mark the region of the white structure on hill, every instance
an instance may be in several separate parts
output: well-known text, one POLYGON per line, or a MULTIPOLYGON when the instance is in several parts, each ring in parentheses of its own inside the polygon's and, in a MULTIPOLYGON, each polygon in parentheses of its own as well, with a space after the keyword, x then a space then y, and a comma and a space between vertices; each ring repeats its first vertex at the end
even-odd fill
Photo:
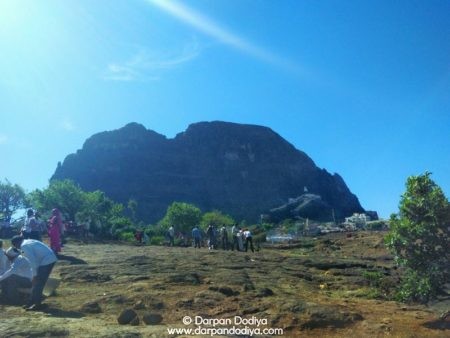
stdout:
POLYGON ((367 222, 371 221, 371 217, 363 213, 354 213, 352 216, 348 217, 345 218, 345 220, 344 224, 349 224, 354 225, 359 228, 362 228, 366 226, 367 222))

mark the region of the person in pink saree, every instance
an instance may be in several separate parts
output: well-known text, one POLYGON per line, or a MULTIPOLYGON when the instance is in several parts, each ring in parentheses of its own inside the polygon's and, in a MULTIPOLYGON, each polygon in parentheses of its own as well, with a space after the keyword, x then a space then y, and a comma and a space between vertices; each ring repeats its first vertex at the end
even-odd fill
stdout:
POLYGON ((61 215, 58 209, 56 208, 52 210, 52 215, 50 219, 49 220, 49 224, 48 233, 50 240, 50 245, 51 249, 55 252, 55 254, 59 253, 61 250, 61 236, 62 220, 61 215))

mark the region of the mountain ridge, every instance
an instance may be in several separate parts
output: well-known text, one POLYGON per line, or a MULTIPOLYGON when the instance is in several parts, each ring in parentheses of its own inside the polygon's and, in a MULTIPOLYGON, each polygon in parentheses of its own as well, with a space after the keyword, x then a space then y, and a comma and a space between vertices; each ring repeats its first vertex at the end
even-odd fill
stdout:
POLYGON ((132 198, 138 201, 138 218, 148 222, 155 222, 164 215, 168 205, 177 200, 195 204, 205 211, 217 209, 229 214, 237 219, 245 219, 249 221, 258 221, 261 214, 303 194, 304 189, 321 196, 325 202, 335 209, 336 217, 340 219, 353 213, 364 211, 355 195, 351 193, 341 176, 319 168, 307 154, 296 148, 269 127, 220 121, 194 123, 173 138, 169 138, 134 122, 116 130, 97 133, 88 138, 77 152, 69 155, 60 163, 51 179, 71 179, 88 191, 101 190, 114 200, 125 203, 132 198))

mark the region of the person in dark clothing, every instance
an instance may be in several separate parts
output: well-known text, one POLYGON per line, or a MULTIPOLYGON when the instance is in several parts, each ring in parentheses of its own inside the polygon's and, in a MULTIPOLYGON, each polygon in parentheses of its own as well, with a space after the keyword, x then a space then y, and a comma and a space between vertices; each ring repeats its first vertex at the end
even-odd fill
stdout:
POLYGON ((209 250, 216 248, 216 230, 214 226, 210 224, 207 229, 206 233, 208 237, 208 246, 209 250))
POLYGON ((223 225, 220 231, 221 236, 222 246, 223 250, 228 250, 228 233, 225 225, 223 225))
POLYGON ((199 226, 195 226, 192 231, 192 236, 194 240, 194 247, 196 248, 200 248, 201 246, 201 233, 198 227, 199 226))

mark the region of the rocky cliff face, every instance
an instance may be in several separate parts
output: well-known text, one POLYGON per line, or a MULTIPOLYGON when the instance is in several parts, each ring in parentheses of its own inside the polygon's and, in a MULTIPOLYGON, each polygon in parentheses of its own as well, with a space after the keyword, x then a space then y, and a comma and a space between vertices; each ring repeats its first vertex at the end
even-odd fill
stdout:
POLYGON ((72 179, 86 190, 101 190, 116 201, 125 203, 132 198, 138 200, 138 216, 144 221, 153 222, 162 218, 168 206, 174 201, 182 201, 195 204, 205 211, 217 209, 229 214, 238 219, 257 221, 262 213, 286 203, 288 199, 302 195, 306 186, 309 193, 321 196, 322 200, 333 209, 338 219, 363 210, 356 196, 351 193, 342 178, 337 174, 331 175, 326 170, 318 168, 311 159, 267 127, 221 122, 200 122, 189 126, 187 130, 170 139, 133 122, 118 130, 100 133, 89 138, 77 153, 68 155, 62 164, 58 165, 52 179, 72 179))

